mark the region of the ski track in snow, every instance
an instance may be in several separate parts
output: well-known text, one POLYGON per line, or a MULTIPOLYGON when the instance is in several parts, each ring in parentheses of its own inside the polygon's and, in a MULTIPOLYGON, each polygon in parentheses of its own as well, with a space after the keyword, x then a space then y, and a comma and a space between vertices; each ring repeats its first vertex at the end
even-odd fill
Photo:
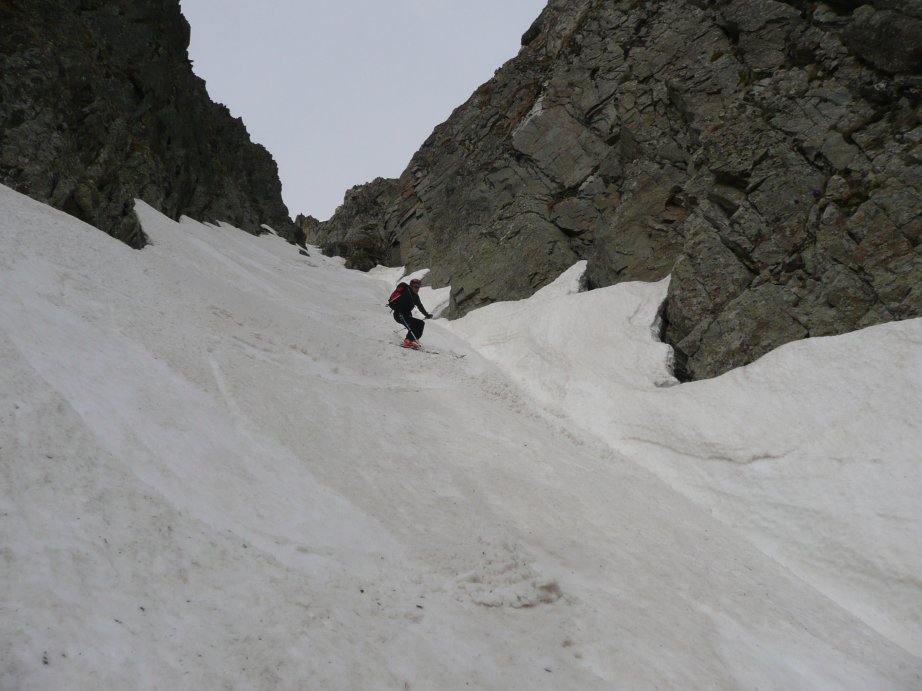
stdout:
MULTIPOLYGON (((424 340, 439 356, 385 347, 394 325, 383 302, 400 271, 346 272, 340 259, 302 255, 275 236, 254 237, 225 226, 170 221, 140 202, 137 211, 153 244, 139 253, 61 213, 0 187, 0 358, 0 583, 0 687, 21 689, 578 688, 910 689, 922 687, 919 480, 913 387, 920 382, 920 320, 790 347, 715 381, 676 386, 663 366, 669 350, 652 340, 652 325, 667 284, 633 284, 577 295, 579 265, 527 301, 489 306, 455 322, 429 321, 424 340), (831 378, 849 370, 871 373, 839 387, 831 378), (869 347, 882 357, 865 364, 869 347)), ((422 301, 434 312, 445 305, 447 293, 423 288, 422 301)))

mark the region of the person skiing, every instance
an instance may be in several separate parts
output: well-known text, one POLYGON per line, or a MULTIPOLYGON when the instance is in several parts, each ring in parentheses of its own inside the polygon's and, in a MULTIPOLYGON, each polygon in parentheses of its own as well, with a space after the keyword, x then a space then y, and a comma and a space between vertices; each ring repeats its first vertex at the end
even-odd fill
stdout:
POLYGON ((421 302, 418 294, 421 284, 420 278, 412 278, 408 284, 404 282, 399 283, 389 299, 388 304, 393 311, 394 320, 407 329, 406 337, 401 346, 416 349, 420 348, 419 340, 423 334, 424 322, 412 316, 412 312, 415 307, 419 309, 427 319, 432 318, 431 314, 427 311, 421 302))

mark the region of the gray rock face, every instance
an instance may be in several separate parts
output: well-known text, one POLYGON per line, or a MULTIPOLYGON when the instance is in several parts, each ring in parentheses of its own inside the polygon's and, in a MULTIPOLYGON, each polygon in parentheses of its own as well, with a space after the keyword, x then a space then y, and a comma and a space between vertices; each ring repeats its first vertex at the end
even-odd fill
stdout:
POLYGON ((922 3, 916 3, 913 8, 908 1, 904 3, 891 3, 899 9, 876 9, 867 4, 856 9, 844 36, 849 47, 859 56, 878 68, 889 73, 912 72, 922 72, 922 7, 922 3))
POLYGON ((178 0, 6 0, 0 6, 0 182, 79 217, 137 248, 146 243, 133 213, 133 199, 139 197, 173 218, 185 214, 205 221, 224 220, 257 234, 265 223, 292 241, 302 238, 283 205, 276 164, 264 148, 251 142, 242 122, 208 97, 203 81, 194 76, 187 55, 190 28, 180 13, 178 0))
POLYGON ((319 229, 321 225, 321 221, 310 215, 298 214, 295 220, 295 225, 304 233, 305 241, 316 242, 317 240, 319 229))
POLYGON ((452 285, 451 312, 456 316, 487 302, 526 297, 578 260, 587 258, 589 287, 673 275, 665 308, 665 338, 676 347, 680 375, 693 379, 714 376, 751 361, 788 340, 839 333, 886 321, 922 315, 922 82, 918 31, 922 10, 917 0, 812 3, 765 0, 553 0, 523 37, 523 49, 430 136, 397 182, 398 192, 377 221, 382 243, 400 252, 391 262, 430 268, 433 283, 452 285))
POLYGON ((346 258, 346 268, 368 271, 378 264, 399 263, 399 255, 391 249, 391 243, 387 242, 382 219, 385 211, 397 196, 398 189, 397 180, 378 177, 372 182, 356 186, 346 192, 343 203, 327 222, 319 222, 311 217, 299 217, 300 226, 305 230, 308 241, 319 245, 326 256, 338 255, 346 258))

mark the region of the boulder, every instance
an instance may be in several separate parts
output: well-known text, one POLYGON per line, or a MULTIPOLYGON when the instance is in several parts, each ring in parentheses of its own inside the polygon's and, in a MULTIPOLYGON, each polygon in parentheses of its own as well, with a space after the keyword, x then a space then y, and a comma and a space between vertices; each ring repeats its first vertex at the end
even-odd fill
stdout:
POLYGON ((878 10, 869 5, 864 5, 854 11, 851 22, 844 35, 848 46, 860 57, 881 70, 892 74, 904 72, 917 74, 922 72, 922 17, 916 17, 901 11, 889 10, 878 10))

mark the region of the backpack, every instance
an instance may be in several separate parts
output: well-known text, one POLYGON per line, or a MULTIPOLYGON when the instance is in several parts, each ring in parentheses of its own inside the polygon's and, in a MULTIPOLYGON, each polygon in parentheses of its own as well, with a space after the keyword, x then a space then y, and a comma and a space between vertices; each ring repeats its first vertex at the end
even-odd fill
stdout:
POLYGON ((408 285, 404 282, 400 282, 396 288, 393 292, 388 300, 388 305, 392 310, 396 310, 396 302, 408 287, 408 285))

